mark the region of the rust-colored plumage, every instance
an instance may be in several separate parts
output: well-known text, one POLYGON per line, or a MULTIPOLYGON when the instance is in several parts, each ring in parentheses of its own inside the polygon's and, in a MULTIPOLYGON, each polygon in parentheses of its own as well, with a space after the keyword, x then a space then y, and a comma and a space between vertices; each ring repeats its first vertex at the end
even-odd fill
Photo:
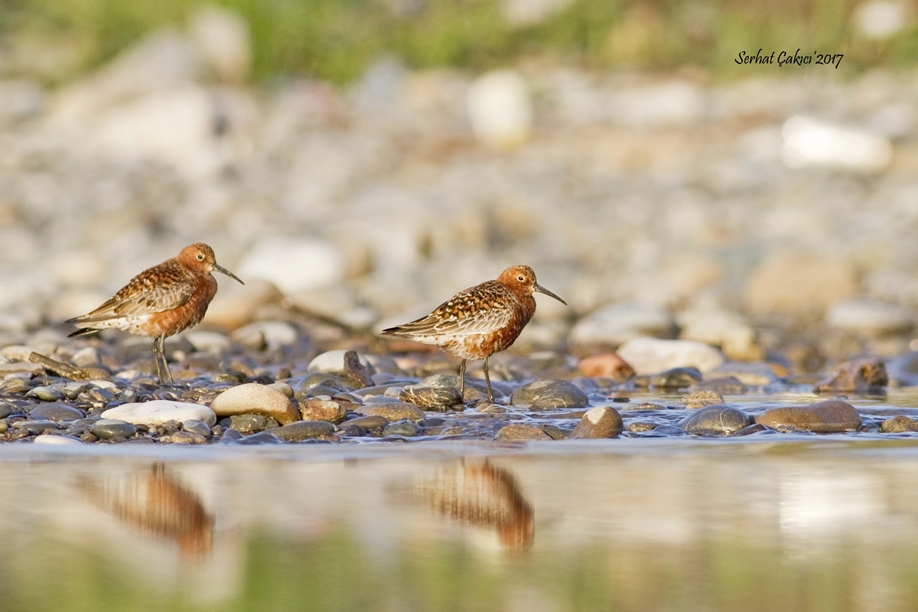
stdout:
POLYGON ((154 338, 153 353, 158 375, 161 381, 173 383, 164 352, 164 339, 200 323, 217 290, 217 283, 211 272, 216 270, 242 283, 236 276, 216 263, 214 253, 209 245, 196 243, 182 249, 178 256, 146 270, 136 276, 110 299, 88 314, 66 320, 78 328, 70 336, 82 335, 104 329, 121 329, 130 333, 154 338))
POLYGON ((483 359, 489 401, 494 402, 488 371, 488 356, 510 347, 534 314, 537 305, 532 294, 537 291, 550 296, 566 304, 560 297, 540 286, 532 269, 527 266, 519 265, 505 269, 498 278, 462 291, 433 311, 430 315, 409 323, 383 330, 383 334, 403 337, 422 343, 436 345, 462 358, 460 369, 460 393, 464 392, 464 377, 467 359, 483 359))

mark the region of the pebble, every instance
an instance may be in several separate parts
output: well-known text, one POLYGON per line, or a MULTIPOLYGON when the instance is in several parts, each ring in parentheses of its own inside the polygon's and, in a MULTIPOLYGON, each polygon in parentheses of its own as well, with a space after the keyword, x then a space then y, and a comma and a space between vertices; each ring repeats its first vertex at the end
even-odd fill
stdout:
POLYGON ((407 420, 400 421, 394 422, 385 426, 382 432, 384 436, 400 436, 411 437, 419 435, 420 431, 420 427, 414 422, 407 420))
POLYGON ((64 395, 60 390, 50 387, 34 387, 25 395, 28 397, 33 397, 43 401, 52 402, 63 399, 64 395))
POLYGON ((652 387, 656 388, 671 389, 688 388, 696 382, 702 379, 701 373, 697 368, 691 367, 676 367, 651 376, 649 382, 652 387))
POLYGON ((277 349, 286 346, 292 345, 297 342, 298 336, 296 329, 288 323, 279 321, 258 321, 236 329, 231 336, 231 340, 251 350, 277 349))
POLYGON ((635 373, 633 368, 624 360, 615 353, 605 353, 581 359, 578 365, 578 369, 584 376, 609 378, 618 383, 623 383, 632 378, 635 373))
POLYGON ((628 341, 619 348, 618 355, 632 366, 637 374, 650 375, 674 368, 683 367, 693 367, 704 373, 715 368, 724 362, 724 356, 716 349, 700 342, 685 340, 668 340, 645 337, 640 337, 628 341))
POLYGON ((310 439, 337 439, 335 433, 336 429, 333 424, 323 421, 299 421, 268 431, 282 441, 295 442, 310 439))
POLYGON ((0 418, 5 418, 13 414, 14 410, 12 406, 5 402, 0 402, 0 418))
POLYGON ((605 406, 591 408, 585 413, 580 422, 570 434, 567 439, 587 439, 608 438, 617 436, 622 432, 623 422, 620 413, 613 408, 605 406))
POLYGON ((336 401, 319 399, 308 399, 300 403, 300 414, 302 419, 306 421, 326 421, 337 424, 343 421, 347 415, 347 410, 343 404, 336 401))
POLYGON ((182 423, 183 430, 189 432, 202 436, 208 439, 212 437, 213 433, 210 427, 203 421, 193 419, 189 419, 182 423))
POLYGON ((589 402, 587 395, 575 385, 568 381, 560 380, 538 380, 516 388, 512 393, 510 402, 514 405, 527 405, 532 409, 577 408, 588 406, 589 402))
POLYGON ((251 413, 260 414, 271 417, 282 424, 288 424, 300 419, 300 413, 294 406, 290 399, 283 393, 267 386, 256 383, 246 383, 228 389, 215 398, 211 405, 211 409, 216 415, 223 416, 251 413))
MULTIPOLYGON (((345 376, 347 372, 344 359, 346 350, 340 350, 335 350, 327 351, 318 355, 310 361, 307 370, 311 372, 320 372, 345 376)), ((375 369, 365 355, 358 353, 358 360, 371 374, 375 372, 375 369)))
POLYGON ((511 424, 500 429, 495 436, 497 440, 504 441, 523 441, 546 440, 552 440, 551 437, 538 427, 530 425, 516 424, 511 424))
POLYGON ((814 388, 814 392, 853 392, 866 393, 879 390, 886 386, 889 381, 884 362, 876 358, 866 358, 849 361, 839 365, 835 373, 818 382, 814 388))
POLYGON ((774 370, 768 363, 760 362, 727 362, 706 373, 704 377, 707 380, 732 377, 744 385, 755 386, 763 386, 777 382, 777 377, 774 370))
POLYGON ((886 420, 882 423, 879 429, 880 432, 885 433, 895 433, 918 432, 918 421, 912 418, 903 415, 899 415, 886 420))
POLYGON ((642 433, 650 431, 658 427, 658 424, 649 422, 633 421, 628 426, 628 430, 635 433, 642 433))
POLYGON ((424 413, 417 407, 410 403, 397 401, 376 405, 368 405, 358 408, 357 413, 367 416, 381 416, 392 422, 406 419, 414 421, 422 421, 425 417, 424 413))
POLYGON ((60 425, 51 421, 43 420, 36 421, 32 420, 28 420, 24 421, 18 421, 13 423, 13 428, 21 430, 33 435, 40 434, 47 429, 61 429, 60 425))
POLYGON ((856 431, 861 427, 861 419, 856 409, 849 403, 839 400, 827 400, 807 406, 784 407, 767 410, 755 418, 757 423, 779 430, 796 429, 821 433, 856 431))
POLYGON ((723 404, 724 400, 721 394, 716 391, 710 390, 695 391, 680 399, 687 409, 699 409, 706 406, 723 404))
POLYGON ((105 419, 116 419, 135 424, 156 425, 161 425, 169 421, 183 423, 189 420, 199 420, 210 426, 216 425, 216 416, 210 408, 198 404, 179 402, 167 400, 154 400, 148 402, 123 404, 105 411, 100 415, 105 419))
POLYGON ((722 405, 709 405, 698 410, 681 421, 678 425, 686 432, 692 434, 719 434, 728 435, 741 429, 753 423, 753 419, 743 411, 736 408, 720 404, 722 405))
POLYGON ((89 431, 95 436, 102 439, 110 439, 118 437, 127 438, 132 436, 137 432, 136 428, 132 423, 109 418, 104 418, 95 422, 89 431))
POLYGON ((457 388, 449 386, 434 386, 410 385, 402 388, 400 395, 400 399, 413 404, 424 410, 444 411, 455 405, 462 405, 462 397, 457 388))
POLYGON ((50 403, 46 404, 40 404, 34 407, 29 413, 29 417, 33 419, 45 419, 56 422, 77 420, 85 417, 84 413, 80 410, 65 404, 59 403, 50 403))
POLYGON ((220 426, 226 429, 232 429, 244 433, 256 433, 264 430, 278 427, 279 423, 274 418, 259 414, 238 414, 220 421, 220 426))
POLYGON ((352 426, 359 427, 372 433, 381 434, 385 426, 389 424, 389 420, 383 416, 377 415, 372 415, 368 416, 363 416, 348 420, 343 424, 346 426, 352 426))
MULTIPOLYGON (((234 441, 239 444, 244 445, 279 444, 283 442, 271 432, 265 431, 238 438, 231 434, 236 430, 228 430, 222 439, 232 443, 234 441)), ((271 431, 275 432, 279 431, 279 428, 271 431)))
POLYGON ((202 435, 188 431, 178 431, 168 436, 167 441, 173 444, 206 444, 207 438, 202 435))
POLYGON ((70 436, 60 435, 42 435, 35 438, 34 442, 35 444, 50 445, 81 445, 83 444, 81 440, 70 436))

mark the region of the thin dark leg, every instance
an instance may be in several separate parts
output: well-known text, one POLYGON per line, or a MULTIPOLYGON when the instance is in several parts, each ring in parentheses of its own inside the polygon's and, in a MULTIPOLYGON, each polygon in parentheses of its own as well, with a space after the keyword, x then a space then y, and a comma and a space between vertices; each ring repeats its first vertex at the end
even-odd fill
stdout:
POLYGON ((462 359, 459 370, 460 388, 459 387, 460 395, 464 400, 464 387, 465 377, 466 363, 467 359, 462 359))
POLYGON ((488 360, 487 356, 484 360, 483 369, 485 375, 487 388, 488 401, 491 403, 494 403, 492 390, 489 375, 488 364, 488 360))
POLYGON ((175 384, 171 374, 165 354, 164 345, 165 335, 159 335, 154 342, 154 359, 157 365, 158 377, 162 383, 171 384, 175 384))

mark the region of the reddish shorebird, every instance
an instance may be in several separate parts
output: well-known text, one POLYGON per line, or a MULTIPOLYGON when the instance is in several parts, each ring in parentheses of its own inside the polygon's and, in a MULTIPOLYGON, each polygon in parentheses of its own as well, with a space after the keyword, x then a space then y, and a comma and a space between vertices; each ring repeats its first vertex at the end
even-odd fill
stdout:
POLYGON ((436 345, 462 358, 459 371, 460 393, 464 395, 464 382, 467 359, 482 359, 487 388, 488 400, 493 403, 493 398, 488 369, 488 357, 511 346, 535 312, 536 303, 532 293, 541 292, 567 305, 563 299, 538 284, 533 270, 529 266, 519 265, 505 269, 496 280, 491 280, 460 292, 434 310, 431 314, 412 322, 383 330, 382 334, 403 337, 420 343, 436 345))
POLYGON ((79 328, 68 336, 75 336, 112 328, 154 338, 153 354, 158 376, 162 382, 174 383, 164 352, 164 339, 200 323, 217 290, 217 283, 211 272, 216 270, 244 284, 238 277, 216 263, 213 249, 206 244, 198 243, 185 247, 178 256, 146 270, 136 276, 110 299, 88 314, 66 320, 79 328))

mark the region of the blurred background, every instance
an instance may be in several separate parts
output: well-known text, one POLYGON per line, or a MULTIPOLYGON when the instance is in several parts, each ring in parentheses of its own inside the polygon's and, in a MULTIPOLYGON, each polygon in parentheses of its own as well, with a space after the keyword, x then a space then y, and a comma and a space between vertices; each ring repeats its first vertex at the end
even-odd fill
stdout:
POLYGON ((520 348, 565 347, 581 354, 644 334, 702 340, 741 360, 758 360, 776 351, 802 371, 857 353, 893 355, 911 348, 918 297, 918 42, 915 3, 895 0, 748 3, 600 0, 230 0, 225 2, 100 0, 0 0, 0 332, 7 341, 96 307, 135 274, 199 240, 212 244, 220 262, 246 281, 245 288, 224 280, 205 324, 230 329, 262 317, 263 308, 279 303, 337 321, 348 331, 374 330, 424 314, 457 291, 521 262, 533 266, 542 284, 567 299, 570 309, 545 299, 520 348), (740 51, 752 55, 845 54, 832 65, 737 64, 740 51))

